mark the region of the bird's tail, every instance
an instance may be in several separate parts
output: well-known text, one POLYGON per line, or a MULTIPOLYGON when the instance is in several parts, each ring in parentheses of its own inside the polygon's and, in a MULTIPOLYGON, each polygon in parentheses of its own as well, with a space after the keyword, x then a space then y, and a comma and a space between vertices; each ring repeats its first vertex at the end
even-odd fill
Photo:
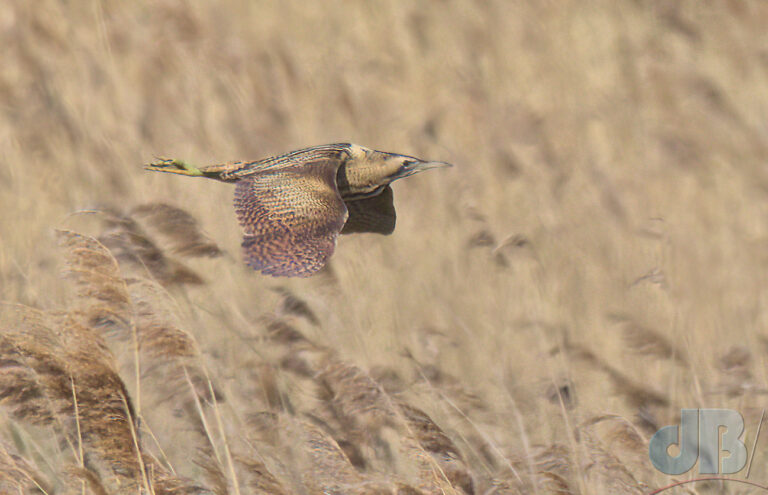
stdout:
POLYGON ((196 167, 178 159, 159 158, 153 162, 144 166, 145 170, 155 171, 185 175, 190 176, 206 177, 215 179, 224 180, 221 175, 226 169, 226 165, 213 165, 201 167, 196 167))

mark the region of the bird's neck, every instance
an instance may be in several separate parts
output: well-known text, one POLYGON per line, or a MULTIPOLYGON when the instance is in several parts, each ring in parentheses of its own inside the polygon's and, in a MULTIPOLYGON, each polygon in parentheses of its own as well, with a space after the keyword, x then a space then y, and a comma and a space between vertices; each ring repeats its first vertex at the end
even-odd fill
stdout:
POLYGON ((382 181, 383 177, 379 177, 375 174, 376 169, 371 167, 362 167, 348 162, 339 167, 337 174, 337 186, 340 194, 345 201, 364 199, 376 196, 387 186, 387 182, 382 181))

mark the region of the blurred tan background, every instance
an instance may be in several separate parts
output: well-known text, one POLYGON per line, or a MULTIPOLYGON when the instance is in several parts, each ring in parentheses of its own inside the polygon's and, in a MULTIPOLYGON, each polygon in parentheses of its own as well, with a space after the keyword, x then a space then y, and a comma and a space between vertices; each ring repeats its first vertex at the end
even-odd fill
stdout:
MULTIPOLYGON (((464 450, 481 494, 503 476, 505 464, 533 458, 535 449, 562 444, 572 449, 571 490, 603 494, 611 475, 596 476, 579 453, 579 429, 592 422, 611 431, 594 434, 639 483, 660 487, 672 479, 652 470, 644 443, 657 428, 678 421, 680 407, 733 407, 745 416, 749 449, 766 399, 768 317, 768 4, 761 2, 648 1, 526 2, 452 0, 403 2, 95 1, 9 0, 0 9, 0 299, 43 308, 62 306, 68 297, 53 231, 59 227, 98 234, 97 214, 72 212, 162 201, 188 210, 229 255, 215 260, 184 260, 207 284, 169 288, 188 331, 197 337, 214 379, 227 392, 233 411, 251 402, 240 386, 255 361, 265 359, 249 338, 260 333, 259 320, 280 304, 279 286, 307 302, 321 324, 298 323, 306 334, 377 377, 397 377, 397 392, 428 412, 464 450), (233 188, 226 184, 144 172, 141 166, 160 154, 201 164, 256 158, 328 142, 348 142, 457 165, 394 184, 398 226, 393 236, 345 236, 340 240, 328 275, 306 280, 278 280, 257 275, 240 264, 240 235, 231 203, 233 188), (634 444, 614 435, 615 426, 632 429, 634 444)), ((768 463, 768 440, 758 442, 754 465, 768 463)), ((764 470, 754 470, 751 479, 768 483, 764 470)))

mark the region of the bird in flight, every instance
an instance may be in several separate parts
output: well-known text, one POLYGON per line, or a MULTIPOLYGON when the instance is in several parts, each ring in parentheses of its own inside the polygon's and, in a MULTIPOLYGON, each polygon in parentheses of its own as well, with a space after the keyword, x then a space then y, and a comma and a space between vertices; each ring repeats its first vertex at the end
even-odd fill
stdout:
POLYGON ((273 276, 310 276, 323 267, 333 252, 339 234, 367 232, 387 235, 393 232, 396 218, 390 182, 433 168, 451 166, 446 162, 426 161, 409 156, 372 150, 358 145, 345 143, 316 146, 257 161, 245 162, 237 161, 197 168, 180 160, 162 158, 145 166, 147 170, 210 178, 235 184, 234 207, 244 233, 242 245, 245 262, 254 269, 273 276))

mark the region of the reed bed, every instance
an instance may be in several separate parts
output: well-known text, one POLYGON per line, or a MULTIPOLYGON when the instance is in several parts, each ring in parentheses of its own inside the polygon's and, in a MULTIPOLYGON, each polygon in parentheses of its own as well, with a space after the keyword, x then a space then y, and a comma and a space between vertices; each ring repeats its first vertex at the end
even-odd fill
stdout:
MULTIPOLYGON (((678 423, 681 408, 730 408, 743 413, 752 468, 749 480, 768 485, 765 434, 754 442, 768 392, 767 353, 768 117, 768 9, 763 2, 516 2, 454 0, 440 3, 183 1, 79 2, 10 0, 0 3, 0 435, 0 492, 19 494, 530 494, 643 493, 698 474, 670 477, 656 471, 648 459, 648 440, 660 427, 678 423), (392 236, 343 236, 328 267, 308 280, 262 278, 241 263, 231 186, 210 181, 143 173, 141 166, 160 154, 202 163, 258 158, 310 145, 342 141, 454 163, 457 167, 393 185, 399 225, 392 236)), ((711 482, 688 485, 689 493, 739 493, 740 485, 711 482)))

